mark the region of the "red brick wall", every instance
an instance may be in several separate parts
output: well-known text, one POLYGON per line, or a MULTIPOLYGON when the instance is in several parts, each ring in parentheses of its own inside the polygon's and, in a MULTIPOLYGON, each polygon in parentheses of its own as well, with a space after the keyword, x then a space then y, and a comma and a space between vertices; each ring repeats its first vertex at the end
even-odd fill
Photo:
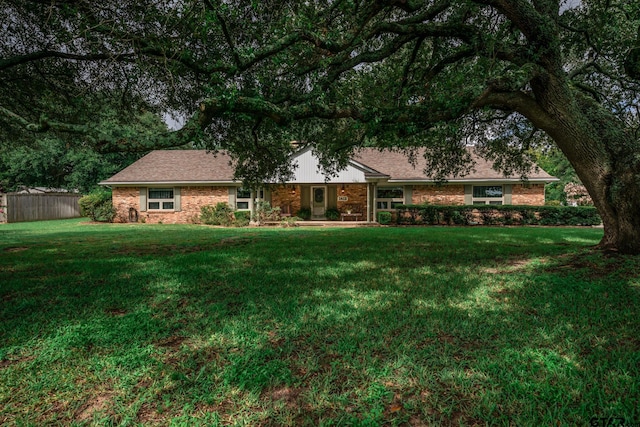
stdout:
POLYGON ((423 203, 442 205, 463 205, 465 196, 464 185, 455 184, 439 186, 434 185, 418 186, 414 186, 412 194, 412 204, 425 204, 423 203))
POLYGON ((150 223, 157 223, 159 222, 171 224, 196 222, 200 214, 200 208, 205 205, 214 205, 220 202, 229 203, 228 187, 196 186, 191 187, 181 187, 181 212, 175 212, 150 211, 142 212, 140 209, 139 187, 114 187, 112 191, 112 195, 113 204, 117 212, 115 222, 128 222, 129 214, 129 209, 132 207, 138 211, 139 221, 143 221, 150 223))
POLYGON ((114 220, 116 222, 128 222, 129 214, 129 210, 131 207, 135 208, 139 215, 141 214, 139 205, 140 201, 139 192, 140 191, 138 187, 112 187, 112 201, 113 205, 116 210, 116 216, 114 220))
POLYGON ((290 214, 293 215, 301 209, 301 190, 300 186, 293 186, 296 192, 292 194, 292 185, 287 185, 285 186, 280 186, 273 189, 271 193, 271 207, 280 207, 282 211, 285 206, 290 206, 290 214))
POLYGON ((527 185, 519 184, 514 184, 512 187, 512 205, 537 205, 541 206, 545 204, 545 184, 531 184, 527 185))
POLYGON ((349 199, 346 201, 337 201, 337 208, 342 212, 349 206, 356 209, 359 207, 362 213, 366 214, 367 210, 367 188, 366 184, 346 184, 344 187, 344 193, 342 193, 342 187, 340 184, 337 188, 337 197, 345 196, 349 199))

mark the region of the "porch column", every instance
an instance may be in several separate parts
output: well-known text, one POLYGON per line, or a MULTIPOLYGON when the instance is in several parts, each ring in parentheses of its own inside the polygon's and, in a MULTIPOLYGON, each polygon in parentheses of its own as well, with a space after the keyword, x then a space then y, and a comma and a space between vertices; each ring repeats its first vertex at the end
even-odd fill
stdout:
POLYGON ((373 194, 373 222, 377 222, 377 183, 376 181, 373 185, 373 190, 372 188, 373 194))
POLYGON ((366 205, 367 222, 370 223, 371 221, 371 184, 367 182, 367 207, 366 205))

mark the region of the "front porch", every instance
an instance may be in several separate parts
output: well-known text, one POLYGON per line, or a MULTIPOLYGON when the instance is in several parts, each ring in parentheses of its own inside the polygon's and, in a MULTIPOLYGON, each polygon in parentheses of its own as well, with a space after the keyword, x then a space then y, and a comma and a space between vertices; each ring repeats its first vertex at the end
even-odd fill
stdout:
POLYGON ((270 191, 270 198, 271 206, 280 208, 281 213, 286 216, 300 216, 308 222, 320 222, 327 221, 332 224, 336 222, 352 223, 370 223, 375 222, 373 194, 375 194, 374 185, 370 183, 360 184, 339 184, 297 184, 285 185, 274 188, 270 191))

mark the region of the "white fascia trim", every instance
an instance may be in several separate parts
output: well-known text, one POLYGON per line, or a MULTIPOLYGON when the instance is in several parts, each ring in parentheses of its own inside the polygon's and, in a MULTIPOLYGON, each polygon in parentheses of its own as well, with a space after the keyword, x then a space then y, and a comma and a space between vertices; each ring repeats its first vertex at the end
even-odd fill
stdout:
MULTIPOLYGON (((530 179, 526 181, 519 179, 511 178, 497 179, 454 179, 446 180, 443 184, 454 183, 526 183, 524 182, 533 183, 545 183, 561 181, 557 178, 540 178, 530 179)), ((432 180, 399 180, 389 179, 388 183, 407 184, 433 184, 436 182, 432 180)))
POLYGON ((241 186, 241 182, 237 181, 171 181, 133 182, 124 182, 126 181, 118 182, 103 181, 98 183, 98 185, 109 186, 113 187, 116 186, 170 186, 185 186, 189 185, 193 186, 208 185, 218 185, 241 186))
POLYGON ((355 168, 358 169, 363 172, 368 173, 379 174, 386 175, 364 164, 351 159, 350 159, 348 163, 355 168))

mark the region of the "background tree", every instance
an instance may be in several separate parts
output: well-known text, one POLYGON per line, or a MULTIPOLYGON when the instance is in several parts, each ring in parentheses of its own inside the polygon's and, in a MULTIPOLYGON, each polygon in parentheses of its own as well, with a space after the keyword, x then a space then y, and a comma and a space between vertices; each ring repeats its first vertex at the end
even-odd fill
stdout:
MULTIPOLYGON (((143 149, 179 145, 190 140, 212 149, 230 149, 242 178, 255 180, 286 175, 290 138, 311 142, 329 170, 362 144, 407 149, 426 147, 428 172, 438 179, 451 172, 463 174, 471 167, 465 146, 470 142, 506 172, 525 172, 530 164, 528 153, 548 136, 565 155, 588 190, 603 219, 605 231, 601 247, 631 253, 640 253, 640 165, 638 133, 637 29, 640 23, 640 4, 623 0, 583 0, 575 3, 556 0, 378 0, 252 1, 104 1, 97 4, 85 1, 4 1, 0 18, 6 38, 0 48, 1 125, 7 133, 48 131, 80 133, 99 150, 143 149), (105 94, 120 100, 124 111, 172 112, 185 120, 181 130, 138 137, 111 131, 102 124, 99 111, 76 112, 105 94)), ((131 120, 131 115, 121 114, 117 121, 131 120)))
POLYGON ((566 185, 572 183, 581 185, 580 181, 575 171, 567 159, 558 148, 554 146, 548 147, 541 147, 533 151, 533 155, 538 166, 553 176, 557 177, 559 181, 547 184, 545 188, 545 199, 547 203, 567 204, 567 196, 564 189, 566 185))
POLYGON ((0 154, 0 185, 3 191, 18 191, 25 188, 42 187, 76 190, 85 194, 95 189, 100 181, 105 179, 137 160, 142 154, 125 152, 113 153, 99 153, 90 147, 84 147, 68 144, 63 140, 53 137, 44 137, 36 139, 35 143, 4 150, 0 154))

